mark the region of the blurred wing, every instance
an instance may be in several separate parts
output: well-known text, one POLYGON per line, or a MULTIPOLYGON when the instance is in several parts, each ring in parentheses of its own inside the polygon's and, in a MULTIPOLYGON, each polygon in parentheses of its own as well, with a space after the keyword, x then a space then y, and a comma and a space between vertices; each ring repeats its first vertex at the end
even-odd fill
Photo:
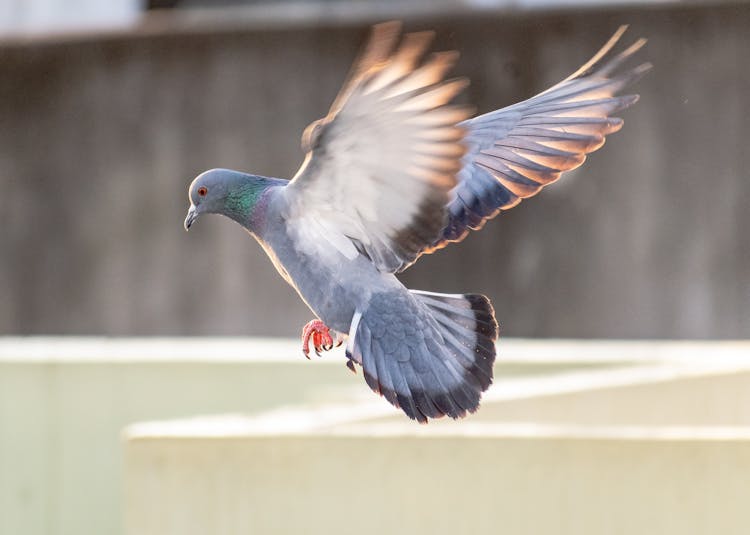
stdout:
POLYGON ((326 117, 310 125, 303 134, 303 143, 308 150, 306 160, 285 191, 289 202, 291 218, 298 218, 298 228, 307 228, 311 239, 325 239, 345 254, 365 253, 381 271, 392 272, 403 269, 414 261, 423 249, 438 239, 447 222, 446 207, 465 153, 464 130, 456 124, 470 116, 468 110, 448 103, 467 85, 463 79, 445 80, 444 76, 456 59, 456 53, 437 53, 422 62, 424 52, 431 40, 431 33, 407 34, 398 44, 400 27, 396 22, 374 26, 372 37, 326 117))
POLYGON ((467 131, 465 140, 468 148, 449 207, 449 220, 441 236, 433 245, 431 251, 463 239, 470 230, 479 230, 488 219, 519 204, 521 200, 535 195, 545 186, 557 180, 562 173, 580 166, 589 154, 604 145, 606 135, 618 131, 624 121, 611 115, 637 102, 638 95, 615 96, 618 92, 641 77, 652 66, 647 63, 621 73, 615 72, 622 63, 638 51, 647 41, 641 39, 612 58, 609 53, 627 28, 623 25, 595 56, 572 75, 551 88, 525 101, 460 123, 467 131))

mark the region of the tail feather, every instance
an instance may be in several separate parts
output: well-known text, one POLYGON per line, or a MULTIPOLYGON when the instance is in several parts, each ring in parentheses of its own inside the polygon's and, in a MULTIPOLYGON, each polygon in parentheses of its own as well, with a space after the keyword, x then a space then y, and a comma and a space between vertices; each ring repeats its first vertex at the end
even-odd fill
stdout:
POLYGON ((433 315, 442 326, 441 334, 457 359, 480 383, 482 391, 486 390, 492 382, 495 353, 495 342, 498 336, 498 326, 494 316, 494 311, 488 297, 478 294, 451 295, 445 294, 437 294, 412 290, 430 309, 433 315), (469 319, 468 314, 474 316, 469 319))
POLYGON ((422 422, 447 415, 452 418, 459 418, 478 409, 481 395, 492 383, 495 350, 498 328, 490 302, 485 296, 472 294, 460 295, 439 294, 412 290, 375 295, 371 299, 367 309, 356 313, 352 323, 346 356, 362 366, 366 382, 371 389, 382 395, 393 405, 400 408, 411 418, 422 422))

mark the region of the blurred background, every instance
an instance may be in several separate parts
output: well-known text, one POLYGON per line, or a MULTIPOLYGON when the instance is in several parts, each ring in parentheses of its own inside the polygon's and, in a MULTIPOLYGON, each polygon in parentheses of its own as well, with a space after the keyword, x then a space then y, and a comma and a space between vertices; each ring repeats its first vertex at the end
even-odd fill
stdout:
POLYGON ((230 221, 207 217, 188 235, 182 228, 190 180, 206 168, 229 167, 277 177, 291 177, 301 162, 300 135, 306 124, 325 114, 373 21, 404 18, 408 30, 435 28, 438 47, 462 52, 456 71, 472 80, 465 98, 483 113, 523 99, 564 78, 592 55, 622 22, 631 24, 625 43, 644 35, 650 41, 640 56, 656 68, 633 89, 643 97, 636 106, 622 113, 627 125, 584 165, 536 197, 503 214, 463 242, 424 259, 402 276, 409 287, 444 292, 484 292, 493 299, 505 335, 547 337, 739 338, 750 333, 750 189, 746 161, 750 84, 746 52, 750 49, 750 5, 743 2, 580 2, 479 0, 428 2, 276 2, 188 0, 1 0, 0 5, 0 172, 4 200, 0 223, 0 334, 170 335, 295 335, 312 315, 279 277, 259 247, 230 221))
POLYGON ((379 533, 492 533, 502 523, 509 533, 676 533, 750 533, 746 496, 750 496, 750 345, 739 340, 750 336, 750 120, 750 2, 710 0, 356 0, 106 0, 0 0, 0 535, 299 533, 379 533), (461 242, 422 259, 401 278, 411 288, 442 292, 483 292, 493 300, 502 329, 495 383, 478 414, 466 421, 414 426, 344 369, 342 351, 309 363, 300 356, 298 333, 312 315, 276 272, 258 245, 236 223, 206 216, 187 234, 183 229, 189 183, 204 169, 224 167, 289 178, 301 163, 300 135, 307 124, 326 113, 373 22, 402 18, 408 31, 436 29, 436 48, 461 51, 456 73, 472 80, 463 98, 483 113, 520 101, 563 79, 591 57, 621 24, 631 24, 622 45, 646 36, 649 44, 637 56, 655 67, 634 89, 642 100, 622 115, 626 125, 582 166, 461 242), (424 503, 444 504, 444 490, 475 488, 447 515, 426 515, 424 503), (391 418, 380 427, 340 428, 362 417, 391 418), (270 413, 292 406, 314 412, 270 413), (337 403, 333 411, 315 412, 321 403, 337 403))

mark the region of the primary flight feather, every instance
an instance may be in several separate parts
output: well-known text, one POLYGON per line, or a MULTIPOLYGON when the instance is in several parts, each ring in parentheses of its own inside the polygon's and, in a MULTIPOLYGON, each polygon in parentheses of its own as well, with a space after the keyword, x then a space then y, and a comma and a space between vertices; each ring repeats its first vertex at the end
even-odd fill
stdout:
POLYGON ((429 32, 400 35, 400 24, 393 22, 375 26, 369 41, 327 115, 309 126, 303 135, 306 160, 291 181, 220 169, 205 171, 190 185, 186 230, 203 213, 220 213, 238 222, 258 240, 284 278, 318 317, 303 329, 303 351, 307 356, 311 341, 316 353, 346 341, 347 366, 360 365, 369 386, 418 422, 447 415, 455 419, 477 410, 482 394, 492 382, 498 326, 489 299, 479 294, 447 295, 406 289, 394 275, 412 265, 420 256, 457 241, 495 215, 518 204, 581 163, 604 143, 605 136, 622 128, 622 120, 611 115, 635 103, 637 95, 616 95, 650 68, 648 63, 620 72, 620 66, 646 43, 642 38, 616 56, 610 53, 626 28, 622 26, 591 60, 559 84, 523 102, 470 119, 469 108, 451 103, 467 84, 463 78, 445 79, 458 56, 450 51, 424 56, 433 35, 429 32))

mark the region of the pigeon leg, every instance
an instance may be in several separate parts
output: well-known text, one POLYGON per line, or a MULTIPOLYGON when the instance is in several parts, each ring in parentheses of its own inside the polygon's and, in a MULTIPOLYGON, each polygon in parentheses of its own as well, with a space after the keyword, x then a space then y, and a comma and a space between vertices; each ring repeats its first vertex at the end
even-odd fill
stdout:
POLYGON ((332 349, 334 345, 338 347, 342 344, 343 338, 337 334, 335 341, 332 336, 328 327, 321 321, 316 319, 311 321, 305 325, 302 331, 302 351, 305 357, 309 359, 310 345, 311 340, 315 352, 319 357, 321 351, 326 351, 332 349))

